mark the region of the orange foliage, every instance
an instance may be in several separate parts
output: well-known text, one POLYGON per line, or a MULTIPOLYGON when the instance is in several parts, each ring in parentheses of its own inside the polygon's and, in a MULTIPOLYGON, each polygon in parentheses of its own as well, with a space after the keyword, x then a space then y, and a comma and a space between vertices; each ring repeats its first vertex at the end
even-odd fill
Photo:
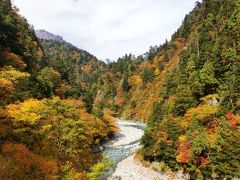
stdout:
POLYGON ((108 132, 110 133, 114 133, 118 131, 119 130, 117 126, 116 121, 117 120, 113 119, 115 118, 109 115, 104 115, 103 120, 107 126, 108 128, 108 132))
POLYGON ((0 157, 1 166, 0 167, 0 179, 19 179, 19 178, 28 180, 33 179, 44 179, 48 180, 52 179, 56 179, 56 175, 58 171, 57 164, 53 161, 39 156, 31 152, 25 145, 21 144, 5 143, 2 147, 2 151, 3 157, 0 157))
MULTIPOLYGON (((10 81, 4 78, 1 78, 0 76, 0 95, 2 98, 0 102, 5 100, 5 97, 9 96, 9 93, 15 88, 13 83, 10 81)), ((0 104, 2 104, 1 102, 0 104)))
POLYGON ((169 64, 169 68, 170 70, 174 70, 177 66, 179 62, 179 55, 182 51, 185 45, 182 41, 181 39, 177 39, 175 43, 176 43, 177 48, 176 51, 171 59, 170 58, 169 64))
POLYGON ((188 163, 190 159, 193 155, 190 149, 191 145, 191 143, 187 141, 187 137, 185 136, 181 136, 180 135, 179 140, 177 144, 178 145, 177 156, 177 161, 181 163, 188 163))
POLYGON ((12 82, 4 78, 1 78, 0 76, 0 91, 8 91, 13 89, 14 87, 12 82))
POLYGON ((2 54, 4 60, 4 64, 7 65, 9 65, 15 68, 20 70, 24 70, 26 68, 26 64, 23 61, 21 56, 20 58, 20 56, 13 53, 7 50, 5 50, 2 54))
POLYGON ((207 164, 207 159, 203 157, 199 157, 197 160, 198 163, 200 163, 202 168, 205 168, 207 164))
POLYGON ((203 172, 201 170, 197 168, 196 171, 199 175, 200 174, 203 172))
POLYGON ((240 122, 240 117, 235 116, 232 112, 228 112, 226 115, 226 117, 229 121, 230 122, 230 126, 233 128, 237 128, 237 127, 240 122))
POLYGON ((124 100, 124 93, 122 89, 123 88, 118 88, 117 90, 117 94, 115 98, 115 104, 119 106, 123 106, 125 101, 124 100))

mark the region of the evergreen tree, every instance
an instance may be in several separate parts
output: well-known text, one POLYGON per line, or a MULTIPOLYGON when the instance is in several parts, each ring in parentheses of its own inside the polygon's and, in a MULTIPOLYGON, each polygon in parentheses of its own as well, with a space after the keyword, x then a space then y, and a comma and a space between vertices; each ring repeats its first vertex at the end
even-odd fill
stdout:
POLYGON ((131 88, 128 82, 128 78, 126 77, 125 76, 122 83, 122 87, 124 92, 128 92, 130 89, 131 88))

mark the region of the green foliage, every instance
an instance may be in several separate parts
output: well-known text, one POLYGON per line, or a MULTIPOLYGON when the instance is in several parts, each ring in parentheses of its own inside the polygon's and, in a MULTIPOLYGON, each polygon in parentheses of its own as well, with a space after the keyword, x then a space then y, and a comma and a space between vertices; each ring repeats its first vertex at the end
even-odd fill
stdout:
POLYGON ((176 84, 176 80, 175 73, 171 72, 168 72, 165 78, 163 93, 164 98, 165 97, 168 97, 173 94, 174 94, 177 88, 176 84))
POLYGON ((68 43, 63 42, 59 42, 51 40, 45 40, 41 39, 41 42, 43 47, 46 54, 46 65, 53 67, 59 72, 62 74, 62 78, 70 83, 74 83, 77 77, 81 72, 80 71, 80 65, 82 64, 96 59, 96 58, 87 52, 83 50, 81 50, 68 43))
POLYGON ((0 35, 1 39, 0 56, 1 59, 0 66, 7 65, 12 66, 18 70, 22 70, 26 68, 29 71, 33 71, 39 68, 42 55, 42 51, 39 45, 39 43, 34 33, 34 31, 27 22, 26 19, 19 15, 18 16, 17 9, 12 9, 12 5, 10 0, 0 1, 0 35))
POLYGON ((145 158, 146 159, 151 161, 155 160, 156 161, 162 161, 167 162, 168 166, 174 169, 177 167, 177 163, 175 153, 176 155, 176 144, 178 137, 180 134, 179 123, 174 119, 163 118, 159 123, 159 120, 154 123, 150 123, 145 131, 144 135, 141 142, 143 146, 142 153, 145 158))
POLYGON ((153 81, 154 79, 154 72, 149 68, 145 68, 141 74, 141 78, 142 78, 143 85, 147 85, 146 84, 153 81))
POLYGON ((173 112, 175 115, 179 115, 180 116, 184 115, 187 109, 194 106, 196 103, 196 101, 191 92, 190 88, 183 85, 182 86, 181 85, 177 91, 176 95, 177 99, 176 100, 173 108, 173 112))
MULTIPOLYGON (((185 47, 180 54, 178 67, 173 71, 169 71, 164 79, 164 83, 160 96, 164 98, 161 103, 154 107, 146 128, 142 141, 143 148, 142 151, 145 159, 152 161, 162 161, 167 165, 173 169, 183 168, 185 172, 189 173, 192 179, 219 178, 217 179, 239 177, 239 166, 240 162, 239 157, 239 144, 237 136, 239 136, 239 105, 240 94, 239 73, 239 34, 240 30, 238 25, 240 21, 239 4, 238 0, 230 1, 220 1, 208 0, 201 3, 197 3, 193 11, 185 18, 181 27, 173 36, 173 40, 177 40, 182 37, 185 42, 185 47), (174 146, 168 141, 172 139, 174 146), (175 121, 175 124, 168 124, 175 121), (218 95, 210 95, 218 93, 218 95), (169 105, 173 102, 173 106, 169 105), (171 132, 179 132, 171 134, 171 132)), ((163 50, 158 53, 166 55, 166 50, 163 50)))
POLYGON ((117 62, 112 62, 108 65, 112 72, 114 73, 118 73, 130 75, 136 70, 136 65, 141 61, 140 57, 139 59, 137 59, 131 54, 127 55, 127 54, 121 58, 118 59, 117 62))
POLYGON ((92 94, 90 94, 92 93, 88 91, 84 93, 83 100, 84 101, 86 110, 88 113, 92 112, 93 107, 93 103, 94 99, 92 94))
POLYGON ((41 88, 42 88, 43 92, 46 96, 47 97, 51 97, 53 95, 56 88, 59 84, 61 79, 61 77, 60 73, 56 71, 52 68, 51 68, 45 67, 47 68, 42 69, 38 74, 36 78, 39 83, 41 88))
POLYGON ((97 108, 93 109, 92 113, 97 117, 99 118, 103 118, 104 114, 101 108, 97 108))
POLYGON ((128 92, 130 89, 131 88, 128 82, 128 78, 126 77, 125 76, 122 83, 122 87, 124 92, 128 92))
POLYGON ((91 171, 88 175, 91 180, 98 180, 101 176, 105 174, 107 170, 111 167, 112 163, 111 164, 110 160, 105 157, 102 160, 92 167, 91 171))

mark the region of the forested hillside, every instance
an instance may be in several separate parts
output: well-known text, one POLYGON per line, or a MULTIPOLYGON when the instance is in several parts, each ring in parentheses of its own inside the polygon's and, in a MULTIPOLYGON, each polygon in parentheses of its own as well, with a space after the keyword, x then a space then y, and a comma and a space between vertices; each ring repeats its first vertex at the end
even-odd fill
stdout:
POLYGON ((143 147, 141 152, 145 160, 162 162, 168 168, 175 170, 181 169, 190 174, 192 179, 234 177, 240 177, 240 144, 239 140, 240 108, 240 59, 240 30, 239 26, 240 20, 240 6, 238 0, 205 0, 201 3, 196 2, 195 8, 185 18, 180 28, 172 35, 172 39, 159 46, 152 47, 143 55, 136 57, 130 54, 99 68, 97 86, 88 86, 94 100, 93 107, 98 114, 102 111, 129 119, 143 120, 148 123, 142 142, 143 147))
MULTIPOLYGON (((174 170, 182 168, 191 175, 192 179, 215 178, 222 178, 227 177, 231 178, 240 176, 240 142, 238 137, 240 136, 240 119, 239 115, 240 111, 240 49, 239 38, 240 28, 239 24, 240 20, 240 5, 238 0, 206 0, 201 3, 197 3, 195 8, 184 20, 182 25, 173 36, 171 41, 168 46, 171 44, 175 46, 175 50, 169 61, 167 62, 163 71, 166 71, 163 79, 163 85, 160 89, 160 100, 154 104, 152 113, 148 120, 148 126, 142 139, 143 148, 142 153, 145 159, 152 161, 161 161, 174 170), (175 56, 178 51, 179 55, 175 56)), ((154 60, 161 59, 161 54, 170 52, 161 50, 154 60)))
MULTIPOLYGON (((112 117, 102 113, 97 116, 91 114, 92 108, 88 106, 89 98, 84 93, 79 95, 76 93, 84 92, 85 85, 79 92, 70 93, 70 89, 67 97, 63 95, 65 91, 64 86, 71 88, 72 84, 77 83, 77 78, 70 78, 59 63, 64 63, 64 60, 71 58, 71 60, 76 66, 72 65, 68 67, 83 68, 87 65, 80 66, 81 63, 90 61, 91 58, 98 62, 92 55, 86 54, 83 56, 79 54, 79 50, 68 45, 62 45, 69 47, 65 50, 73 51, 67 56, 61 48, 63 54, 59 54, 60 61, 53 63, 55 59, 47 52, 45 53, 40 42, 37 38, 32 27, 28 24, 26 19, 18 14, 18 8, 12 7, 11 0, 1 0, 0 5, 0 113, 0 179, 6 180, 9 179, 72 179, 88 179, 94 175, 94 170, 93 165, 99 162, 105 166, 110 165, 99 152, 98 148, 101 143, 109 139, 117 129, 114 121, 112 117)), ((73 70, 72 74, 81 72, 73 70)))
POLYGON ((98 152, 99 145, 113 135, 117 130, 115 123, 110 115, 147 122, 147 127, 141 142, 142 146, 140 152, 144 160, 161 164, 161 168, 175 171, 182 169, 190 175, 191 179, 225 179, 240 178, 240 39, 240 0, 204 0, 195 4, 195 8, 185 17, 181 26, 172 36, 171 40, 167 41, 162 45, 151 47, 149 51, 137 57, 131 54, 123 56, 116 61, 106 64, 87 52, 79 49, 66 42, 42 39, 38 40, 33 29, 11 4, 10 0, 2 0, 0 4, 0 144, 0 179, 84 179, 96 177, 97 171, 104 171, 104 167, 110 165, 98 152), (92 166, 100 161, 100 165, 92 166), (10 168, 12 173, 6 173, 10 168))
POLYGON ((112 99, 118 113, 125 118, 143 120, 148 122, 142 142, 143 147, 141 152, 145 160, 162 162, 168 168, 175 170, 183 168, 185 172, 189 173, 192 179, 235 177, 240 177, 240 143, 239 139, 240 133, 240 79, 240 36, 240 5, 238 0, 205 0, 201 3, 197 2, 193 11, 185 17, 182 25, 173 35, 171 40, 158 47, 151 47, 149 52, 136 58, 131 55, 127 55, 116 62, 108 64, 109 71, 108 76, 114 86, 115 93, 112 99))
POLYGON ((176 170, 183 168, 185 172, 189 173, 192 179, 235 177, 240 177, 240 143, 239 139, 240 117, 240 37, 240 2, 236 0, 205 0, 201 2, 196 2, 195 8, 185 18, 180 28, 173 34, 172 39, 159 46, 151 47, 149 51, 141 56, 126 55, 115 62, 110 63, 101 75, 102 82, 106 82, 99 88, 95 101, 95 105, 115 111, 118 115, 127 119, 143 120, 147 122, 147 127, 142 142, 143 147, 141 152, 145 160, 162 162, 167 167, 176 170))

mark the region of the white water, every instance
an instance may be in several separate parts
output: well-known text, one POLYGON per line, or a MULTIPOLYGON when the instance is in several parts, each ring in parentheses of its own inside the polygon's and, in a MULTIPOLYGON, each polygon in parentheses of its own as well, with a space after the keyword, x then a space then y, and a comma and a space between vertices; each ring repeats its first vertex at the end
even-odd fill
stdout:
POLYGON ((118 163, 125 159, 134 154, 136 150, 139 146, 141 137, 143 136, 144 132, 145 125, 140 123, 129 121, 118 120, 118 123, 119 131, 116 135, 115 138, 106 144, 103 153, 105 155, 113 162, 113 166, 110 170, 108 174, 109 175, 110 175, 114 172, 117 167, 118 163))
MULTIPOLYGON (((103 152, 113 163, 112 169, 110 169, 107 175, 109 180, 117 180, 121 177, 121 180, 162 180, 175 179, 182 180, 188 178, 183 178, 182 173, 178 173, 174 175, 164 173, 160 173, 155 171, 150 168, 146 168, 139 162, 134 159, 134 155, 136 151, 140 145, 140 140, 144 133, 145 125, 140 123, 130 121, 126 121, 118 120, 118 125, 120 130, 116 137, 112 140, 106 144, 103 152)), ((101 178, 106 180, 106 177, 101 178)))

